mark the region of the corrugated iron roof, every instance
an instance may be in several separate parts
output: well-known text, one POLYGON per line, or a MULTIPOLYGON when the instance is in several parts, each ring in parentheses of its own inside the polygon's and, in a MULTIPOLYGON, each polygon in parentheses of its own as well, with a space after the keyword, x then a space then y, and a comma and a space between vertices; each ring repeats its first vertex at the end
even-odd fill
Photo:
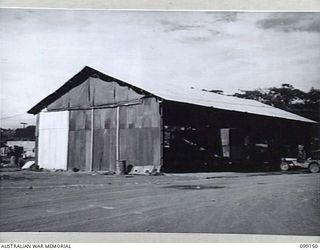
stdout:
POLYGON ((132 87, 140 92, 143 92, 155 95, 165 100, 185 103, 225 110, 247 113, 266 116, 286 119, 311 123, 317 123, 314 121, 306 118, 262 103, 257 101, 234 97, 190 88, 183 88, 180 86, 170 85, 164 85, 164 87, 159 88, 159 86, 155 87, 149 86, 148 87, 129 84, 120 80, 113 78, 89 67, 86 67, 55 92, 44 99, 27 112, 29 113, 36 114, 44 108, 74 87, 77 86, 93 75, 97 76, 103 80, 116 80, 121 83, 132 87))
POLYGON ((292 113, 287 111, 264 104, 258 101, 246 99, 214 93, 195 89, 187 88, 183 88, 185 89, 179 87, 173 88, 170 85, 170 89, 164 89, 154 90, 148 89, 147 91, 152 93, 166 100, 186 103, 209 107, 226 110, 241 112, 260 115, 287 119, 301 121, 305 122, 316 123, 315 121, 309 119, 292 113))

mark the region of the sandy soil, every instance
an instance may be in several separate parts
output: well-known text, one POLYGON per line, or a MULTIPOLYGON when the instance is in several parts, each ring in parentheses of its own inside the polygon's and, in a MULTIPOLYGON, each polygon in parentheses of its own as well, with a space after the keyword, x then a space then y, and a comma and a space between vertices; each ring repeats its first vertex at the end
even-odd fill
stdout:
POLYGON ((21 171, 19 172, 2 172, 0 190, 0 231, 4 232, 21 231, 27 232, 32 231, 76 232, 80 231, 93 232, 130 232, 207 233, 257 234, 302 235, 320 235, 320 174, 312 174, 297 171, 286 173, 275 172, 263 173, 217 173, 183 174, 160 176, 145 176, 121 177, 102 175, 98 173, 49 173, 41 172, 21 171))

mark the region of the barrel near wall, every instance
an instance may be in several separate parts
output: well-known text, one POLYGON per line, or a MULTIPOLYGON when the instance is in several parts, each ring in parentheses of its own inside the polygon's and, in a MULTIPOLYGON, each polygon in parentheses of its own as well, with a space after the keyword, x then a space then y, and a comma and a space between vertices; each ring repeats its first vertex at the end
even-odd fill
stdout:
POLYGON ((126 161, 124 160, 117 160, 116 163, 116 174, 119 175, 124 175, 126 172, 126 161))

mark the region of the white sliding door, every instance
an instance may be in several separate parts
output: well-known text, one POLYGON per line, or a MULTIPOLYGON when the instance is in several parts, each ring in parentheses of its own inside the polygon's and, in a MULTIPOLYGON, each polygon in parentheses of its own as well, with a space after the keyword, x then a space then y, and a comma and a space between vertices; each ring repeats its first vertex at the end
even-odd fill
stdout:
POLYGON ((67 170, 68 146, 69 122, 69 111, 60 111, 56 112, 40 112, 39 127, 38 150, 38 163, 40 168, 51 169, 60 169, 67 170))

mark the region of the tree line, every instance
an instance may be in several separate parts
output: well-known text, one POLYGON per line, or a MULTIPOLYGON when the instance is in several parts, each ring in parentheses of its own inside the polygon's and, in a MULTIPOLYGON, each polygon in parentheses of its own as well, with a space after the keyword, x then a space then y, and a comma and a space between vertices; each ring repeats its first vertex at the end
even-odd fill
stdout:
MULTIPOLYGON (((320 89, 312 88, 308 91, 304 91, 296 88, 290 84, 283 84, 279 87, 272 87, 264 89, 260 88, 252 90, 238 90, 240 91, 231 95, 232 96, 248 99, 256 100, 265 104, 291 112, 313 120, 320 122, 320 89)), ((223 90, 206 90, 204 89, 202 90, 219 94, 224 94, 223 90)))

